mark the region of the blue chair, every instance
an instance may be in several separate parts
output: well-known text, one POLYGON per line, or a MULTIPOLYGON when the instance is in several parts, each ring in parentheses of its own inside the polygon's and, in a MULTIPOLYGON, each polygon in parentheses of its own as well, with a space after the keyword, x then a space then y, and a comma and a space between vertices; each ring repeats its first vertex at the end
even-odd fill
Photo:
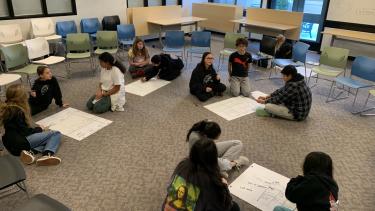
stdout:
POLYGON ((186 61, 190 53, 191 59, 192 59, 193 54, 203 54, 204 52, 211 51, 211 32, 201 31, 194 31, 193 33, 192 31, 191 42, 191 46, 188 50, 187 48, 186 61))
POLYGON ((135 37, 135 29, 133 24, 119 24, 121 25, 117 25, 117 32, 120 45, 121 46, 128 46, 133 44, 135 37))
MULTIPOLYGON (((275 67, 277 66, 281 68, 282 68, 288 65, 292 65, 297 67, 300 66, 304 66, 305 70, 305 77, 307 76, 306 69, 306 56, 310 45, 302 42, 298 42, 293 46, 292 55, 292 59, 275 59, 274 61, 275 67)), ((270 77, 272 73, 272 71, 271 70, 270 77)))
MULTIPOLYGON (((354 114, 361 113, 361 111, 357 112, 354 111, 355 101, 356 103, 357 96, 359 89, 371 87, 375 86, 375 83, 370 84, 358 79, 353 79, 352 76, 356 76, 357 78, 362 79, 373 82, 375 82, 375 58, 373 58, 362 56, 358 56, 354 61, 352 65, 351 74, 349 77, 341 76, 336 77, 334 81, 331 86, 330 92, 328 97, 330 98, 334 93, 337 83, 342 85, 345 87, 342 89, 349 94, 354 94, 355 96, 352 106, 352 113, 354 114), (350 89, 355 89, 356 90, 355 94, 353 93, 350 92, 350 89), (348 90, 343 89, 348 86, 348 90)), ((347 98, 348 97, 338 98, 344 92, 342 91, 334 97, 332 97, 333 101, 347 98)))
POLYGON ((181 56, 183 57, 184 55, 185 47, 185 43, 184 32, 182 31, 166 31, 165 36, 165 41, 163 49, 162 48, 163 52, 181 52, 181 56))
POLYGON ((89 34, 91 38, 96 38, 96 33, 99 29, 100 31, 100 23, 98 18, 84 18, 83 20, 82 18, 80 23, 81 29, 81 33, 87 33, 89 34))
POLYGON ((59 22, 56 22, 56 33, 61 36, 65 39, 67 35, 68 34, 73 33, 77 33, 77 29, 76 25, 74 21, 63 21, 59 22))

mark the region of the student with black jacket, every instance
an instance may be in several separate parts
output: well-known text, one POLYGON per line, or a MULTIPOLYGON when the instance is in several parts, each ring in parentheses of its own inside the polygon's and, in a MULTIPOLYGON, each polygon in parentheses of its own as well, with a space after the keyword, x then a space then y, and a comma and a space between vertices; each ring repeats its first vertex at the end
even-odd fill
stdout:
POLYGON ((29 99, 29 103, 31 111, 31 115, 34 115, 43 111, 47 109, 50 104, 52 103, 52 99, 54 99, 56 105, 60 107, 67 107, 70 105, 63 103, 61 91, 57 80, 52 74, 51 70, 46 66, 39 66, 37 69, 37 73, 40 78, 36 79, 32 87, 29 99))
POLYGON ((60 144, 61 136, 61 132, 49 130, 47 128, 43 128, 39 126, 35 127, 32 127, 33 122, 31 118, 30 109, 28 103, 28 98, 26 90, 19 84, 15 84, 8 87, 6 93, 6 102, 0 104, 0 120, 4 127, 5 131, 4 135, 2 136, 2 140, 5 147, 13 156, 20 156, 21 161, 25 164, 31 164, 35 162, 35 160, 37 165, 56 165, 60 163, 61 159, 55 156, 55 154, 60 144), (42 153, 42 157, 36 159, 35 154, 42 153))
POLYGON ((179 163, 174 172, 167 190, 167 196, 163 203, 162 208, 163 211, 183 211, 187 210, 202 211, 239 211, 240 209, 237 204, 233 201, 229 191, 227 181, 221 176, 217 158, 218 154, 215 143, 205 139, 201 139, 192 146, 189 157, 179 163))
POLYGON ((276 38, 275 54, 275 58, 278 59, 291 59, 292 57, 292 44, 291 44, 286 40, 285 36, 284 36, 280 34, 276 38))
POLYGON ((259 116, 275 116, 280 117, 291 120, 301 121, 306 119, 310 111, 312 102, 312 96, 311 91, 307 84, 306 85, 305 79, 302 75, 298 73, 295 67, 291 65, 288 65, 281 71, 285 85, 281 88, 274 91, 271 95, 259 97, 256 101, 261 104, 265 104, 265 108, 257 108, 256 113, 259 116))
POLYGON ((171 81, 178 77, 181 73, 181 69, 182 70, 184 66, 183 61, 179 58, 175 59, 173 58, 168 54, 167 54, 162 53, 158 55, 154 55, 151 59, 152 65, 153 63, 153 68, 148 69, 145 73, 145 77, 142 78, 142 81, 147 81, 156 76, 160 79, 164 80, 171 81))
MULTIPOLYGON (((287 185, 285 194, 287 199, 294 203, 296 202, 298 211, 336 211, 338 207, 338 194, 339 188, 333 177, 333 166, 331 157, 327 154, 322 152, 311 152, 306 157, 303 166, 303 176, 299 176, 291 179, 287 185)), ((278 206, 273 211, 291 211, 290 209, 278 206)))
POLYGON ((206 101, 212 97, 217 95, 222 96, 224 91, 226 90, 226 86, 220 82, 220 76, 218 75, 213 67, 213 62, 214 56, 209 52, 205 52, 202 57, 201 61, 196 67, 193 71, 191 77, 189 85, 190 89, 190 93, 196 96, 202 102, 206 101))

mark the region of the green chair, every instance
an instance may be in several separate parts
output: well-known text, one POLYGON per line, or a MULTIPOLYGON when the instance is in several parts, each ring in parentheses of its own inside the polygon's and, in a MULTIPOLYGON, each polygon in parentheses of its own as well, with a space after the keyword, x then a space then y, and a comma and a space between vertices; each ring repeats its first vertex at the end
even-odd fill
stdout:
POLYGON ((17 73, 22 75, 26 75, 28 81, 31 87, 31 84, 30 75, 35 74, 36 74, 38 65, 32 64, 30 64, 30 62, 28 58, 28 52, 26 47, 21 44, 15 44, 17 45, 13 45, 1 48, 1 52, 5 62, 5 71, 10 71, 13 73, 17 73))
MULTIPOLYGON (((316 83, 317 85, 318 79, 322 79, 330 81, 334 84, 334 78, 335 78, 344 72, 344 76, 345 74, 346 68, 349 54, 349 50, 347 49, 340 48, 334 47, 325 47, 322 52, 320 58, 320 65, 317 67, 312 68, 308 82, 310 82, 312 72, 316 73, 316 77, 315 75, 316 81, 314 85, 315 87, 316 83), (319 78, 319 76, 324 76, 329 78, 319 78)), ((328 95, 326 102, 328 102, 329 97, 328 95)))
POLYGON ((85 33, 76 33, 74 34, 69 34, 67 35, 66 44, 67 51, 66 58, 68 77, 70 77, 71 69, 71 64, 73 60, 85 59, 89 59, 90 63, 90 67, 95 74, 94 61, 94 60, 91 54, 91 47, 89 34, 85 33))
POLYGON ((227 33, 225 34, 224 43, 224 49, 220 51, 219 61, 219 65, 218 69, 220 70, 220 67, 223 62, 224 64, 224 60, 225 56, 227 56, 229 57, 232 53, 236 51, 236 46, 235 44, 237 39, 240 38, 246 38, 246 36, 242 34, 238 33, 227 33))
POLYGON ((97 41, 97 49, 93 52, 97 55, 99 55, 105 52, 107 52, 111 54, 117 54, 118 50, 118 43, 117 32, 115 31, 98 31, 96 35, 97 41))

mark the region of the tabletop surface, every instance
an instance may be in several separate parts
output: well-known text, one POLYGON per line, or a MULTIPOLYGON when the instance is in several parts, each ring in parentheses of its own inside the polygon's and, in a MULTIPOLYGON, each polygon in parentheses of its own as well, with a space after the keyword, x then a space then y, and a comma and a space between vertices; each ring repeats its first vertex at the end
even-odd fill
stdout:
POLYGON ((326 34, 327 34, 339 36, 350 38, 363 40, 375 42, 375 33, 371 33, 356 31, 340 29, 328 28, 330 29, 326 29, 321 33, 326 34))
POLYGON ((149 20, 146 22, 160 25, 175 25, 187 23, 193 22, 197 22, 207 20, 207 18, 203 18, 191 16, 187 17, 178 17, 174 18, 162 19, 149 20))
POLYGON ((298 26, 290 25, 283 24, 270 22, 264 21, 253 20, 243 19, 240 19, 236 20, 232 20, 232 22, 237 23, 239 23, 247 25, 260 27, 267 28, 276 29, 285 31, 286 30, 290 30, 298 28, 298 26))

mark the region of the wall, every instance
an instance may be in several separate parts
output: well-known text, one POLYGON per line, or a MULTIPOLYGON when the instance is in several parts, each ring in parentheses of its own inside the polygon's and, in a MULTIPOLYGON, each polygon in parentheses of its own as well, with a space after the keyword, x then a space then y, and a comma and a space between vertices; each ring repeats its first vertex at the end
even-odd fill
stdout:
MULTIPOLYGON (((122 23, 126 23, 126 0, 76 0, 77 15, 71 16, 67 16, 51 17, 55 21, 74 20, 76 23, 79 31, 79 24, 81 19, 83 18, 98 17, 101 22, 102 17, 112 15, 119 15, 120 19, 122 23)), ((9 24, 13 23, 20 24, 25 39, 29 39, 31 36, 31 27, 29 19, 17 19, 13 20, 6 20, 0 21, 0 24, 9 24)))

